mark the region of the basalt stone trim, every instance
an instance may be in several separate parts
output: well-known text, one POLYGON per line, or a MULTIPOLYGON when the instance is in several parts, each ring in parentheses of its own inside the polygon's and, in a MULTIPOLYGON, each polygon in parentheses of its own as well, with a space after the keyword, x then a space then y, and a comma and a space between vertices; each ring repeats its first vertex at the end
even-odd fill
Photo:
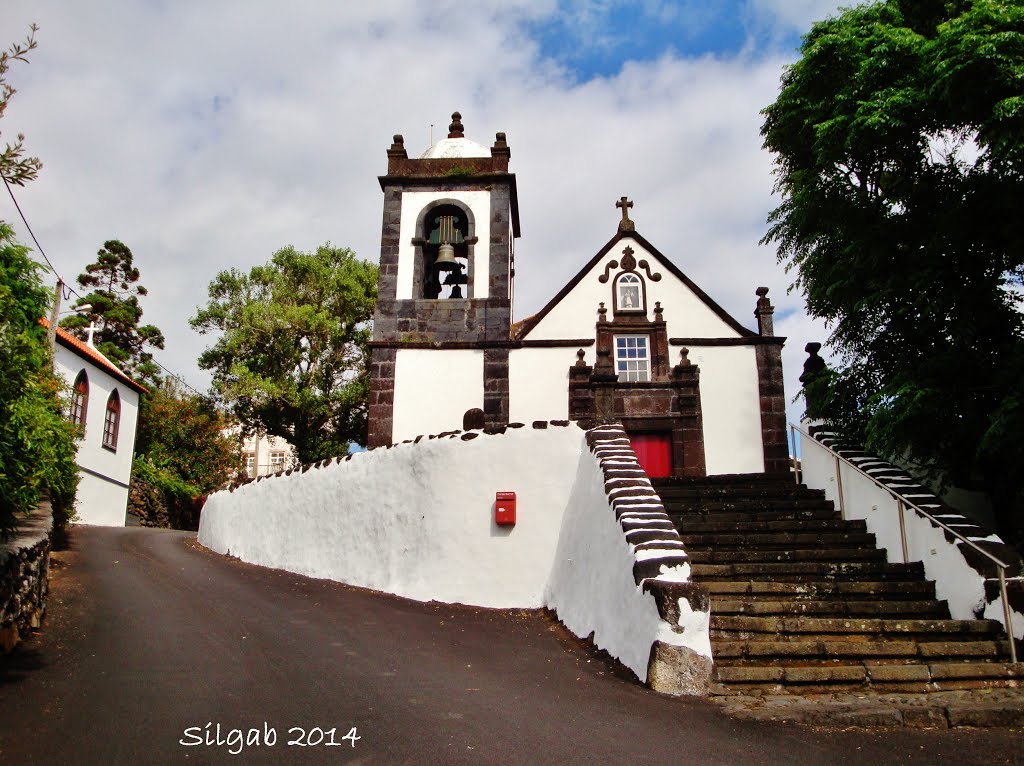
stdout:
POLYGON ((392 441, 395 381, 395 371, 397 356, 397 349, 373 348, 371 352, 371 375, 369 401, 367 447, 372 448, 389 445, 392 441))
MULTIPOLYGON (((843 444, 834 432, 821 425, 812 425, 807 429, 812 438, 836 452, 906 501, 913 503, 946 525, 952 528, 1009 565, 1006 572, 1007 578, 1020 578, 1024 573, 1024 561, 1014 549, 1003 542, 996 533, 982 527, 946 504, 931 491, 913 479, 906 470, 867 452, 860 447, 843 444)), ((986 606, 999 599, 998 568, 988 559, 944 530, 947 541, 955 545, 967 563, 985 579, 986 606)), ((1024 603, 1013 604, 1022 598, 1011 593, 1007 594, 1015 612, 1024 613, 1024 603)), ((935 522, 911 508, 918 517, 926 518, 933 527, 941 529, 935 522)), ((1009 580, 1008 585, 1018 580, 1009 580)), ((1010 590, 1017 591, 1016 585, 1010 590)))
POLYGON ((786 428, 785 400, 781 352, 783 344, 773 345, 757 345, 755 349, 761 419, 761 432, 765 474, 781 474, 790 472, 791 466, 786 428))
POLYGON ((52 529, 52 509, 48 500, 43 500, 37 509, 19 524, 18 531, 10 540, 0 545, 0 653, 7 653, 40 626, 46 612, 48 591, 48 573, 50 546, 50 533, 52 529))
POLYGON ((510 398, 509 389, 509 349, 485 349, 483 365, 483 405, 486 427, 492 429, 503 428, 509 421, 510 398))

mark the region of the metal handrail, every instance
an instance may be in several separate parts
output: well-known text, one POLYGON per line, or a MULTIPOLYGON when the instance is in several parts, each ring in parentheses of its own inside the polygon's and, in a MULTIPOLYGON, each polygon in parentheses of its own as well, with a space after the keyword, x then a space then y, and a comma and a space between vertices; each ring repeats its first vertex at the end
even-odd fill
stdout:
POLYGON ((836 460, 836 472, 838 484, 840 512, 844 519, 842 486, 838 463, 842 461, 890 495, 897 503, 902 548, 904 563, 908 561, 908 552, 904 518, 905 507, 910 507, 956 538, 974 549, 997 566, 1004 615, 1005 627, 1009 640, 1011 662, 1017 663, 1015 641, 1012 624, 1012 610, 1009 604, 1006 587, 1006 570, 1010 565, 984 549, 919 506, 876 479, 854 463, 795 424, 789 423, 793 442, 794 460, 796 453, 796 432, 832 454, 836 460))

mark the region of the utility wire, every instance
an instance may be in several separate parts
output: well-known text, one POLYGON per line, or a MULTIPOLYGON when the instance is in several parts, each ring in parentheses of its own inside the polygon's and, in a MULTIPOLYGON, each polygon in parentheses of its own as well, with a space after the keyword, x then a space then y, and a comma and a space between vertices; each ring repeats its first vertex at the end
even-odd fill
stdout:
POLYGON ((2 178, 9 194, 16 208, 38 251, 52 272, 64 286, 64 292, 63 299, 68 299, 72 293, 79 298, 83 297, 69 285, 68 285, 50 261, 34 233, 14 194, 10 184, 1 173, 0 178, 2 178))
MULTIPOLYGON (((45 253, 20 206, 7 179, 0 174, 11 198, 18 212, 38 251, 45 261, 52 273, 56 276, 63 286, 64 292, 62 299, 67 300, 72 294, 79 298, 83 297, 77 291, 65 282, 45 253)), ((151 360, 162 370, 180 383, 191 392, 198 396, 206 397, 207 395, 197 390, 181 377, 167 368, 151 356, 151 360)), ((215 403, 216 408, 224 412, 229 412, 228 410, 215 403)))

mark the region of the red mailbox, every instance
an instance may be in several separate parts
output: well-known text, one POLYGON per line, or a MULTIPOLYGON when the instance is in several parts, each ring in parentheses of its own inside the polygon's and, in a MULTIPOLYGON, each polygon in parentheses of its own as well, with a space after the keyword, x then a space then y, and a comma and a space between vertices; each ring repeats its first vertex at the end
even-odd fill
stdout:
POLYGON ((497 525, 504 526, 514 526, 516 523, 516 492, 497 492, 495 506, 495 521, 497 525))

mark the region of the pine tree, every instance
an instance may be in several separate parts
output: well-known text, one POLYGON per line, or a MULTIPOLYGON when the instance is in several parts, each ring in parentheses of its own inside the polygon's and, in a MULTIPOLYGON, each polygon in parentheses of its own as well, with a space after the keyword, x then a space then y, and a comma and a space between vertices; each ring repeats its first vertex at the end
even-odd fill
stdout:
POLYGON ((129 374, 144 380, 155 381, 159 379, 159 369, 145 347, 164 349, 164 336, 158 328, 152 325, 139 325, 143 312, 138 298, 148 294, 146 288, 139 284, 140 273, 133 263, 133 255, 130 249, 119 240, 108 240, 98 252, 96 260, 77 279, 79 286, 90 292, 76 301, 75 307, 90 305, 90 309, 68 317, 60 325, 83 340, 87 338, 88 328, 95 323, 93 342, 99 351, 129 374))

